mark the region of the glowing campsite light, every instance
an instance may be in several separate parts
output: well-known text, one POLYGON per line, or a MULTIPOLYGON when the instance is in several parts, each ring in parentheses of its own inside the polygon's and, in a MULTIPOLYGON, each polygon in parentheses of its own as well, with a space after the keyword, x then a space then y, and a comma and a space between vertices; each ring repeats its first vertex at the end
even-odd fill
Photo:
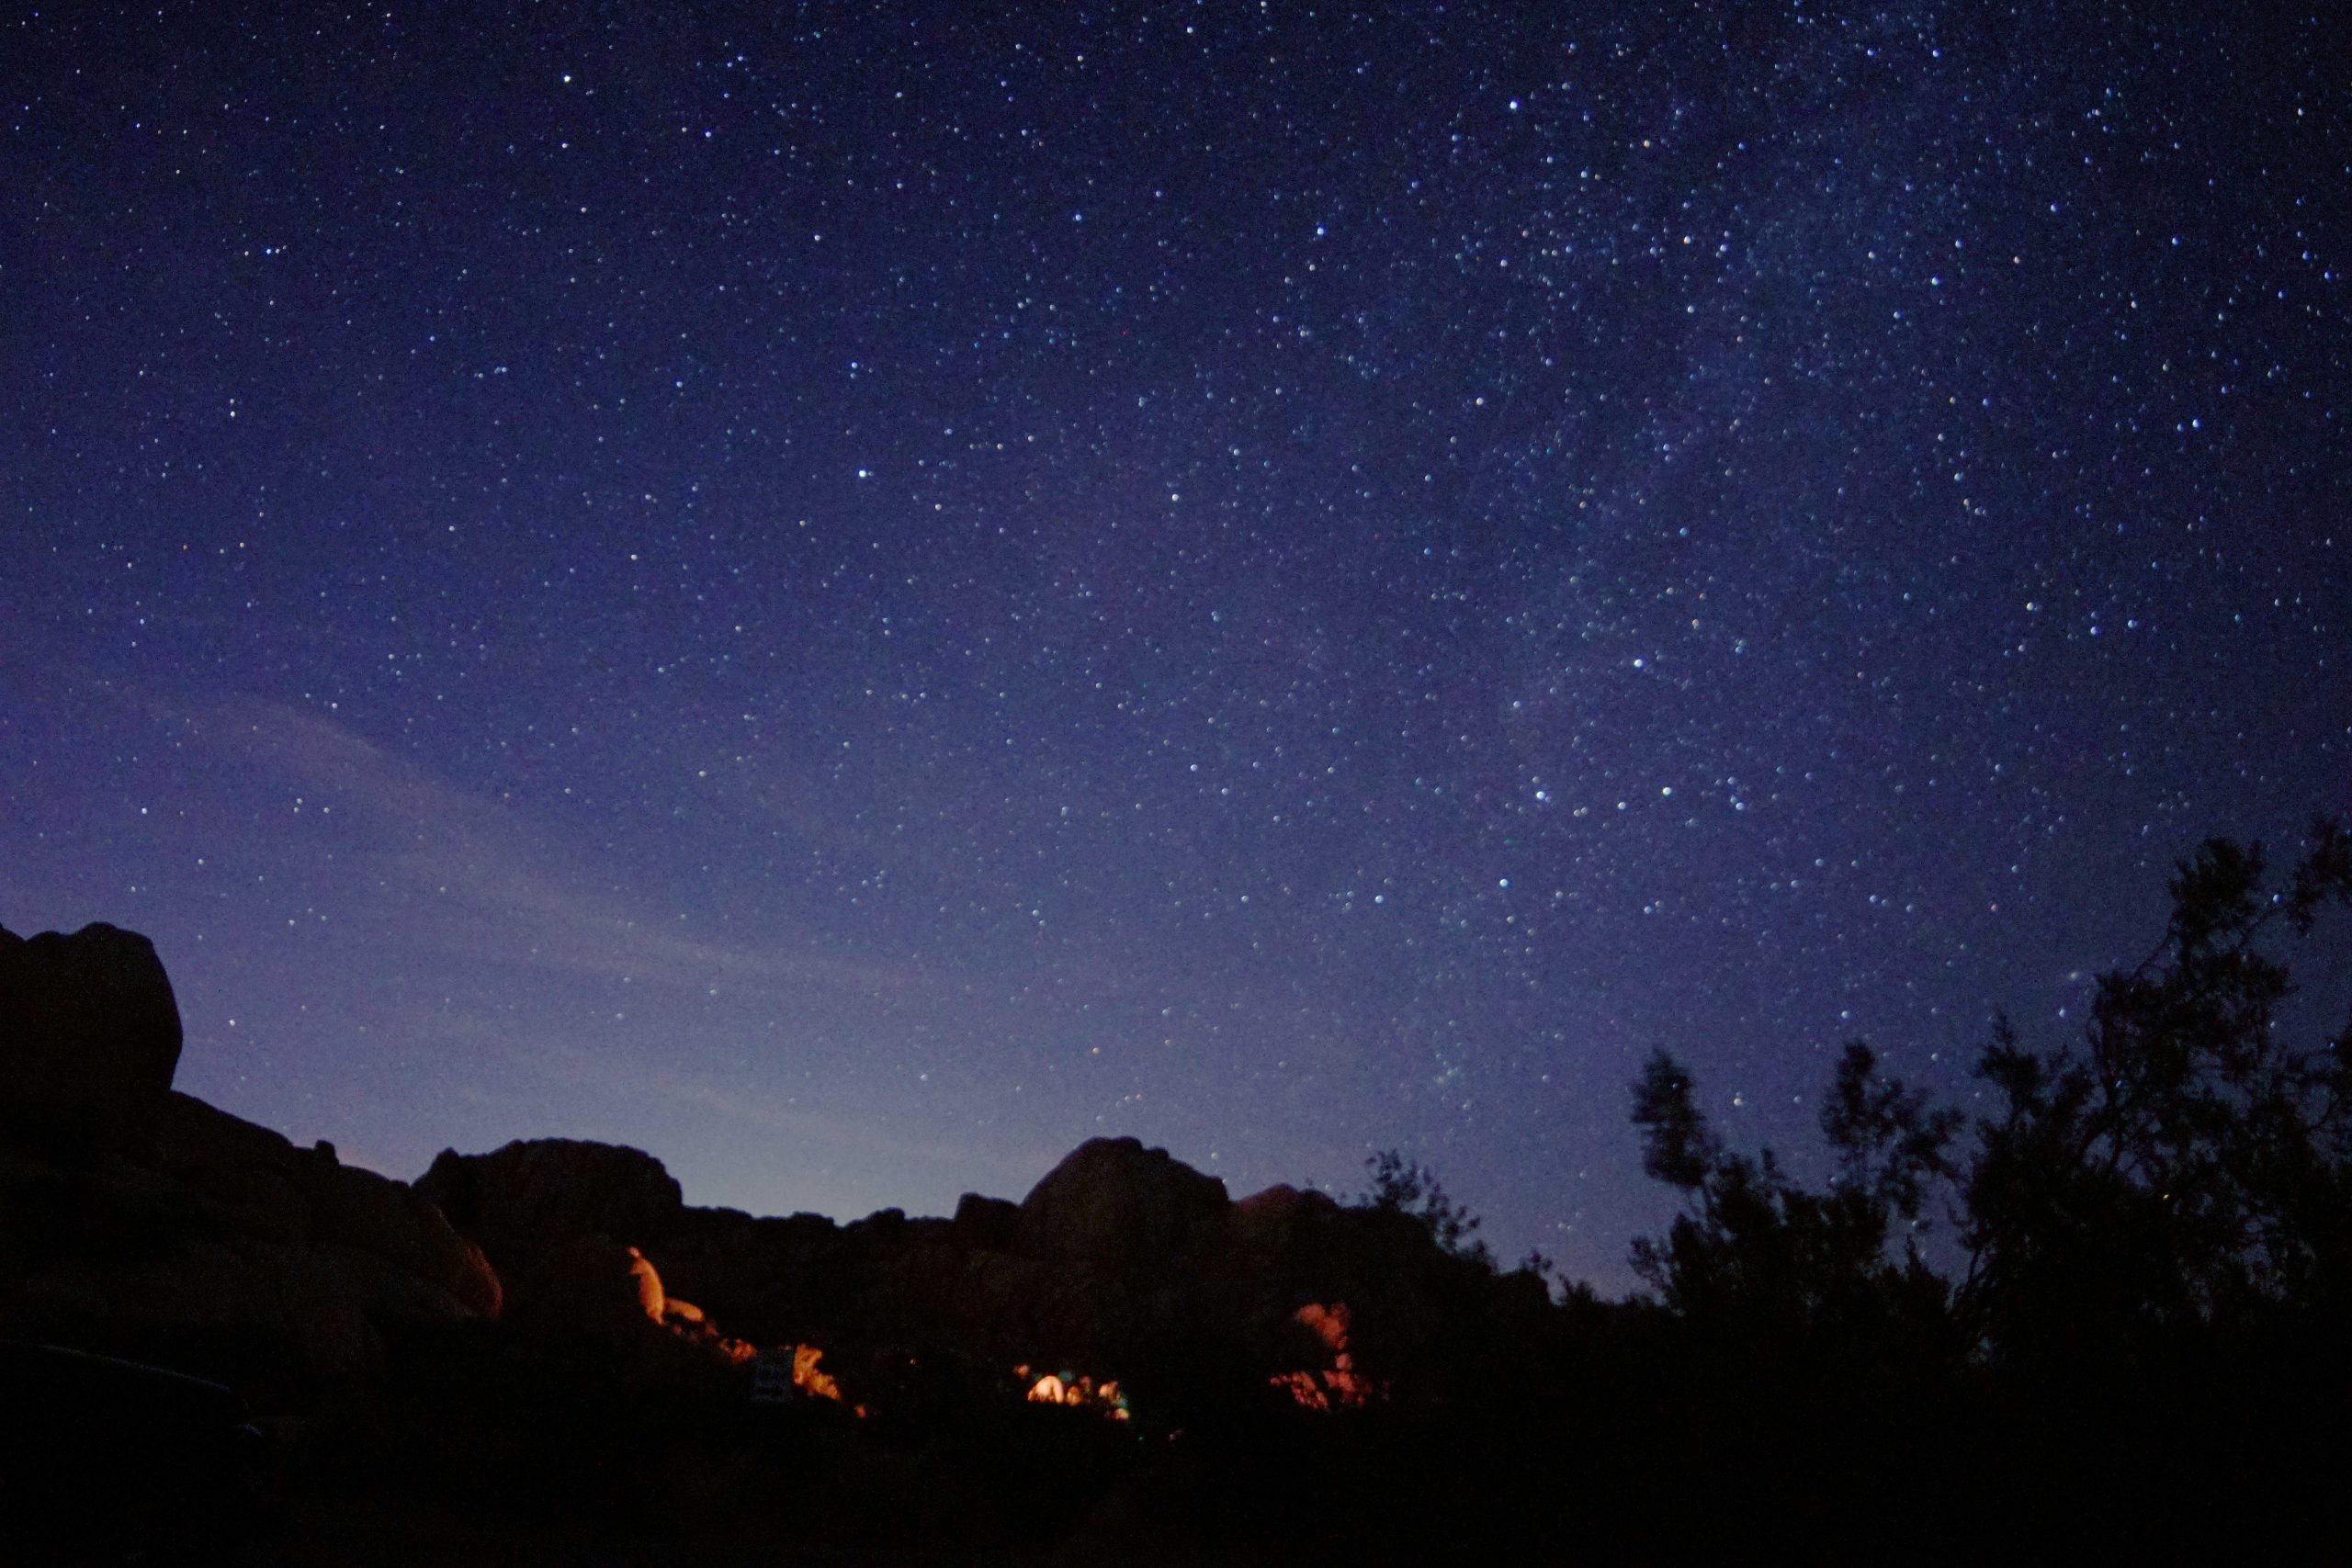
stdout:
POLYGON ((758 1354, 755 1346, 720 1334, 699 1306, 668 1292, 655 1265, 636 1247, 627 1248, 631 1288, 643 1315, 682 1339, 713 1351, 738 1364, 753 1361, 758 1354))
POLYGON ((816 1346, 803 1344, 792 1346, 792 1379, 794 1385, 807 1394, 840 1403, 842 1397, 837 1381, 819 1368, 824 1352, 816 1346))
POLYGON ((1107 1380, 1098 1385, 1091 1376, 1047 1373, 1037 1377, 1027 1365, 1015 1367, 1015 1375, 1029 1384, 1025 1398, 1029 1403, 1091 1409, 1110 1421, 1128 1421, 1131 1417, 1128 1403, 1116 1380, 1107 1380))
POLYGON ((865 1404, 849 1404, 835 1379, 820 1368, 824 1351, 813 1345, 795 1344, 777 1348, 779 1352, 789 1352, 789 1371, 787 1382, 783 1355, 757 1354, 753 1359, 752 1399, 756 1404, 774 1404, 786 1403, 794 1394, 843 1404, 853 1416, 862 1419, 870 1414, 865 1404))
POLYGON ((1300 1407, 1322 1412, 1365 1405, 1374 1394, 1374 1386, 1356 1371, 1351 1353, 1348 1350, 1350 1314, 1344 1302, 1325 1305, 1311 1302, 1299 1309, 1293 1320, 1315 1334, 1332 1355, 1332 1367, 1323 1371, 1295 1371, 1276 1375, 1269 1381, 1275 1387, 1286 1391, 1300 1407))

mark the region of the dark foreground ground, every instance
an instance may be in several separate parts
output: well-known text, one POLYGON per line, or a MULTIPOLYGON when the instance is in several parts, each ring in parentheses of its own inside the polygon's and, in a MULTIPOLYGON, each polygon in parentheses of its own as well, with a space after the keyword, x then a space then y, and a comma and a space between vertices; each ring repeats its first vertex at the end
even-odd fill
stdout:
POLYGON ((2343 1385, 2302 1371, 2265 1382, 2250 1367, 2183 1369, 2170 1384, 2052 1391, 2036 1403, 1955 1389, 1845 1394, 1771 1371, 1652 1359, 1623 1345, 1613 1361, 1531 1372, 1527 1387, 1471 1391, 1452 1408, 1318 1415, 1261 1407, 1196 1408, 1194 1424, 1112 1423, 1084 1412, 989 1400, 862 1420, 822 1400, 761 1407, 714 1393, 626 1387, 561 1359, 518 1357, 491 1334, 405 1346, 389 1377, 298 1417, 264 1415, 254 1487, 204 1474, 164 1441, 109 1451, 97 1440, 38 1500, 22 1497, 25 1450, 11 1455, 18 1528, 13 1561, 304 1564, 788 1564, 1425 1562, 1464 1553, 1536 1562, 1692 1560, 1776 1550, 1822 1562, 2008 1559, 2342 1561, 2347 1518, 2343 1385))
MULTIPOLYGON (((1779 1190, 1728 1156, 1691 1175, 1720 1230, 1678 1229, 1677 1277, 1706 1311, 1601 1302, 1460 1246, 1458 1215, 1412 1168, 1388 1168, 1385 1198, 1351 1205, 1285 1186, 1245 1197, 1135 1139, 1089 1140, 1016 1201, 967 1194, 952 1218, 761 1216, 694 1207, 645 1152, 556 1138, 441 1157, 413 1183, 354 1168, 171 1089, 182 1036, 167 978, 144 938, 104 926, 0 942, 0 1563, 406 1565, 1554 1562, 1720 1561, 1771 1553, 1807 1562, 2085 1561, 2346 1562, 2352 1530, 2352 1348, 2346 1172, 2290 1137, 2240 1139, 2225 1154, 2315 1177, 2288 1184, 2310 1288, 2227 1313, 2144 1311, 2143 1292, 2179 1298, 2178 1251, 2112 1245, 2186 1234, 2165 1209, 2152 1232, 2074 1165, 2010 1161, 2053 1215, 2023 1293, 1989 1341, 1883 1268, 1881 1213, 1856 1269, 1814 1266, 1852 1198, 1779 1190), (1036 1404, 1048 1372, 1081 1403, 1036 1404)), ((2328 1057, 2326 1115, 2352 1095, 2328 1057)), ((2352 841, 2334 874, 2352 897, 2352 841)))

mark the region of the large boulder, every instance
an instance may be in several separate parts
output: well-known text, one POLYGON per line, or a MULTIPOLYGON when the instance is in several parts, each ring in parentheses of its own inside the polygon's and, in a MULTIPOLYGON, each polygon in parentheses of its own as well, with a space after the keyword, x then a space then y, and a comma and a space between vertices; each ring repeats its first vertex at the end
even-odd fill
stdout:
POLYGON ((1030 1191, 1020 1206, 1019 1236, 1022 1250, 1034 1257, 1133 1265, 1171 1261, 1215 1234, 1231 1205, 1223 1181, 1193 1169, 1159 1148, 1147 1148, 1135 1137, 1090 1140, 1069 1154, 1030 1191))
MULTIPOLYGON (((200 1209, 209 1229, 287 1247, 338 1250, 367 1255, 473 1316, 497 1316, 502 1287, 481 1250, 458 1233, 436 1206, 401 1181, 342 1163, 326 1145, 301 1149, 271 1129, 248 1122, 191 1097, 175 1094, 157 1119, 147 1164, 200 1209)), ((427 1316, 450 1315, 437 1305, 427 1316)))
POLYGON ((619 1341, 655 1329, 662 1321, 667 1296, 658 1272, 638 1249, 597 1235, 576 1235, 546 1249, 514 1283, 514 1304, 508 1319, 525 1331, 619 1341))
POLYGON ((26 940, 0 928, 0 1100, 35 1107, 107 1113, 136 1112, 152 1107, 168 1094, 183 1043, 182 1023, 171 984, 150 940, 105 923, 93 923, 70 935, 46 931, 26 940))
POLYGON ((497 1316, 501 1285, 481 1251, 458 1235, 436 1208, 399 1181, 340 1164, 326 1147, 307 1148, 186 1095, 166 1093, 136 1141, 107 1146, 96 1160, 57 1161, 40 1142, 0 1135, 0 1240, 13 1267, 0 1277, 0 1334, 147 1353, 211 1355, 232 1344, 241 1365, 334 1375, 372 1370, 390 1338, 416 1326, 497 1316))
POLYGON ((1340 1210, 1340 1205, 1325 1191, 1300 1189, 1286 1183, 1273 1185, 1236 1202, 1232 1218, 1238 1232, 1255 1242, 1277 1247, 1305 1230, 1329 1224, 1340 1210))
POLYGON ((970 1250, 1010 1251, 1019 1244, 1021 1206, 1010 1201, 967 1191, 960 1197, 952 1222, 954 1237, 958 1244, 970 1250))
POLYGON ((628 1246, 648 1245, 674 1232, 684 1214, 682 1189, 657 1158, 636 1148, 571 1139, 514 1141, 489 1154, 468 1156, 446 1149, 414 1184, 414 1190, 438 1206, 460 1232, 477 1241, 503 1270, 526 1263, 558 1243, 596 1235, 628 1246))
POLYGON ((317 1176, 313 1190, 314 1240, 322 1247, 355 1249, 373 1257, 452 1297, 472 1315, 495 1318, 502 1309, 502 1283, 481 1250, 457 1232, 435 1204, 401 1182, 368 1170, 336 1164, 332 1156, 312 1152, 317 1176))
POLYGON ((811 1213, 759 1219, 730 1210, 689 1209, 679 1229, 651 1250, 665 1280, 706 1310, 727 1331, 764 1344, 810 1338, 837 1344, 842 1334, 872 1322, 870 1253, 851 1232, 827 1217, 811 1213))
POLYGON ((102 924, 22 939, 0 930, 0 1335, 230 1359, 248 1368, 342 1375, 372 1368, 387 1336, 415 1325, 496 1315, 500 1285, 481 1253, 457 1234, 435 1207, 398 1181, 340 1166, 329 1148, 298 1149, 279 1134, 171 1090, 183 1032, 171 983, 147 938, 102 924))

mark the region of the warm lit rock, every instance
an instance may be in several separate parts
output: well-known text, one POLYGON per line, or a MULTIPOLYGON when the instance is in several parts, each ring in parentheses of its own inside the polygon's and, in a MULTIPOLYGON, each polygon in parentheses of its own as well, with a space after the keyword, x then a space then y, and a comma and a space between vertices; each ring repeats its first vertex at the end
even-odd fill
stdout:
POLYGON ((1363 1406, 1374 1397, 1374 1386, 1358 1371, 1350 1347, 1351 1311, 1344 1302, 1327 1304, 1311 1302, 1298 1309, 1294 1320, 1318 1340, 1330 1362, 1327 1368, 1278 1374, 1271 1380, 1274 1386, 1284 1390, 1300 1407, 1321 1411, 1363 1406))
POLYGON ((628 1248, 630 1273, 635 1284, 639 1311, 651 1322, 662 1322, 665 1314, 665 1294, 660 1276, 654 1267, 637 1247, 628 1248))
POLYGON ((807 1395, 839 1403, 843 1400, 837 1380, 820 1369, 823 1353, 820 1348, 801 1343, 793 1347, 792 1382, 807 1395))

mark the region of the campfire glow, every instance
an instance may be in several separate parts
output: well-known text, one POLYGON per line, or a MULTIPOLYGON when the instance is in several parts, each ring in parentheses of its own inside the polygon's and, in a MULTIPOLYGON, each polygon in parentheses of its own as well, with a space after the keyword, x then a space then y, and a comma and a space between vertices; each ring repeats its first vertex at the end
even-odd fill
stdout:
POLYGON ((1374 1396, 1374 1388, 1356 1370, 1349 1347, 1349 1309, 1344 1302, 1325 1305, 1312 1302, 1300 1308, 1293 1319, 1315 1334, 1332 1355, 1332 1368, 1320 1371, 1295 1371, 1273 1376, 1270 1381, 1273 1387, 1283 1389, 1300 1407, 1318 1411, 1363 1406, 1374 1396))
POLYGON ((684 1339, 707 1345, 739 1365, 755 1359, 758 1353, 755 1346, 720 1334, 699 1307, 690 1302, 668 1293, 654 1264, 635 1247, 628 1248, 632 1283, 639 1306, 648 1317, 684 1339))
POLYGON ((1027 1402, 1091 1409, 1110 1420, 1124 1421, 1131 1419, 1128 1404, 1115 1379, 1097 1384, 1091 1376, 1067 1376, 1051 1372, 1038 1377, 1026 1365, 1015 1367, 1015 1375, 1028 1383, 1027 1402))
POLYGON ((640 1307, 648 1317, 657 1323, 662 1321, 667 1302, 665 1290, 655 1268, 636 1247, 628 1248, 633 1287, 638 1296, 640 1307))
POLYGON ((799 1344, 792 1347, 792 1382, 806 1394, 839 1403, 843 1401, 837 1381, 819 1368, 824 1352, 817 1346, 799 1344))

